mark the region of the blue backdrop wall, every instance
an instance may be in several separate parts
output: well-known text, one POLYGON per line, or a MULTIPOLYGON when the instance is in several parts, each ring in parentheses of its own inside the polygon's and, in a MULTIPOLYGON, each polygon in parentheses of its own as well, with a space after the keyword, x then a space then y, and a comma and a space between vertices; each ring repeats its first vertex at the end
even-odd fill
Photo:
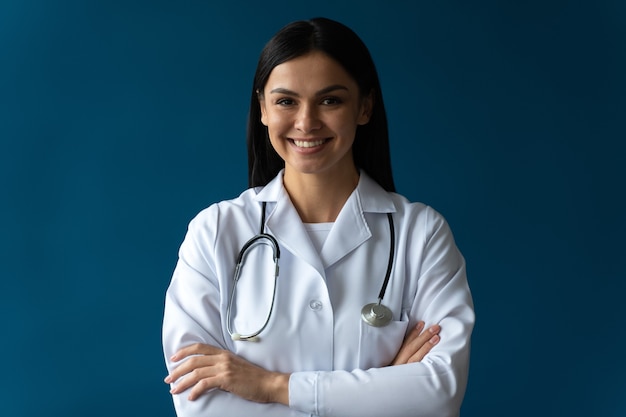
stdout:
POLYGON ((323 15, 345 22, 362 36, 379 66, 390 122, 394 171, 400 193, 433 206, 446 216, 467 259, 477 314, 469 387, 463 409, 463 417, 553 415, 623 417, 626 413, 625 274, 624 214, 626 75, 626 7, 622 1, 353 1, 282 2, 4 0, 0 4, 0 309, 2 381, 0 385, 1 416, 173 416, 160 345, 163 298, 188 221, 210 203, 235 196, 246 187, 245 122, 251 80, 260 48, 273 33, 289 21, 323 15))

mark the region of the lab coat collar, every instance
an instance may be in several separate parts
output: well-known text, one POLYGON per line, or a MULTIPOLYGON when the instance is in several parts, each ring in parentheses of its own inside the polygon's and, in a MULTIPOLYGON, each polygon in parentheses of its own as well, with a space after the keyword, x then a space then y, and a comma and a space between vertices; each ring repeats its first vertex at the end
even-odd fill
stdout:
POLYGON ((383 189, 383 188, 364 172, 361 171, 358 185, 353 196, 356 194, 360 201, 363 212, 380 213, 392 213, 396 212, 396 209, 392 199, 388 192, 383 189))
MULTIPOLYGON (((395 205, 388 193, 383 188, 364 172, 361 170, 359 181, 355 190, 350 197, 349 200, 355 197, 359 199, 363 212, 392 213, 396 211, 395 205)), ((284 170, 281 170, 277 176, 264 187, 258 189, 258 192, 254 199, 260 202, 277 202, 286 192, 283 185, 283 178, 284 170)))
POLYGON ((283 170, 274 179, 258 192, 254 199, 260 202, 277 203, 268 205, 266 219, 266 228, 279 242, 285 248, 311 265, 324 277, 324 270, 341 259, 369 239, 372 235, 366 219, 363 213, 394 213, 396 209, 391 196, 379 185, 365 173, 361 172, 359 182, 356 188, 350 196, 339 214, 329 234, 320 254, 315 249, 302 222, 283 185, 283 170))

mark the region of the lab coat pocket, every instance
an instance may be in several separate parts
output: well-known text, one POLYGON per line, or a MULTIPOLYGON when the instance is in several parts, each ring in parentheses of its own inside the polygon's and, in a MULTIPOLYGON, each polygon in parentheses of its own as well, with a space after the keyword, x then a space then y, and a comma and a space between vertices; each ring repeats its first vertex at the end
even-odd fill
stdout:
POLYGON ((408 325, 408 315, 403 313, 401 321, 392 321, 387 326, 381 327, 373 327, 360 320, 359 368, 364 370, 375 367, 381 367, 389 365, 395 357, 401 346, 405 336, 408 325))

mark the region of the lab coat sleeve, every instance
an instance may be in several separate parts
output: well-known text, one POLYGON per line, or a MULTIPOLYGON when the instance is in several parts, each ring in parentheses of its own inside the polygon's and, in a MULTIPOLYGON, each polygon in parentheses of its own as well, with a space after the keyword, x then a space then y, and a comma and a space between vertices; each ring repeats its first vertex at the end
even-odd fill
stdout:
POLYGON ((290 406, 301 411, 327 417, 375 416, 398 417, 455 417, 459 415, 468 377, 470 338, 474 323, 473 305, 466 278, 465 262, 455 244, 450 230, 444 218, 428 207, 426 214, 422 219, 416 219, 415 228, 425 227, 427 233, 412 232, 407 239, 407 262, 412 262, 412 252, 417 252, 416 245, 422 245, 421 255, 417 265, 408 266, 410 286, 416 282, 417 287, 409 314, 411 326, 419 320, 424 320, 427 326, 437 323, 441 325, 441 340, 421 362, 366 370, 293 373, 290 378, 290 406))
MULTIPOLYGON (((220 310, 220 290, 216 276, 212 253, 215 243, 214 227, 206 227, 206 222, 217 224, 218 212, 213 206, 191 222, 186 236, 180 248, 178 261, 169 287, 166 294, 163 327, 163 347, 167 369, 170 373, 177 364, 168 359, 181 348, 196 343, 201 343, 227 349, 222 330, 220 310)), ((248 401, 227 392, 215 389, 205 394, 194 401, 187 400, 188 391, 172 397, 178 417, 209 417, 214 416, 247 417, 257 415, 268 415, 284 417, 302 416, 298 412, 280 404, 260 404, 248 401)))

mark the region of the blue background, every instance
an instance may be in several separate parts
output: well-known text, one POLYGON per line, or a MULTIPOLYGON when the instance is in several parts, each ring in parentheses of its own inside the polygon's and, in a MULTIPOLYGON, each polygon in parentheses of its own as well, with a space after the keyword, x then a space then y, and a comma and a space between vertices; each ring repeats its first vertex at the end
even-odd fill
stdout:
POLYGON ((623 1, 356 1, 276 2, 3 0, 0 5, 0 312, 2 381, 0 385, 0 414, 10 416, 173 416, 160 345, 160 330, 164 295, 188 221, 209 203, 236 196, 246 187, 245 122, 251 81, 260 49, 273 33, 289 21, 323 15, 343 21, 361 35, 378 64, 390 121, 394 172, 400 193, 433 206, 445 215, 467 260, 477 314, 469 385, 462 416, 626 416, 625 268, 624 213, 626 81, 626 7, 623 1))

